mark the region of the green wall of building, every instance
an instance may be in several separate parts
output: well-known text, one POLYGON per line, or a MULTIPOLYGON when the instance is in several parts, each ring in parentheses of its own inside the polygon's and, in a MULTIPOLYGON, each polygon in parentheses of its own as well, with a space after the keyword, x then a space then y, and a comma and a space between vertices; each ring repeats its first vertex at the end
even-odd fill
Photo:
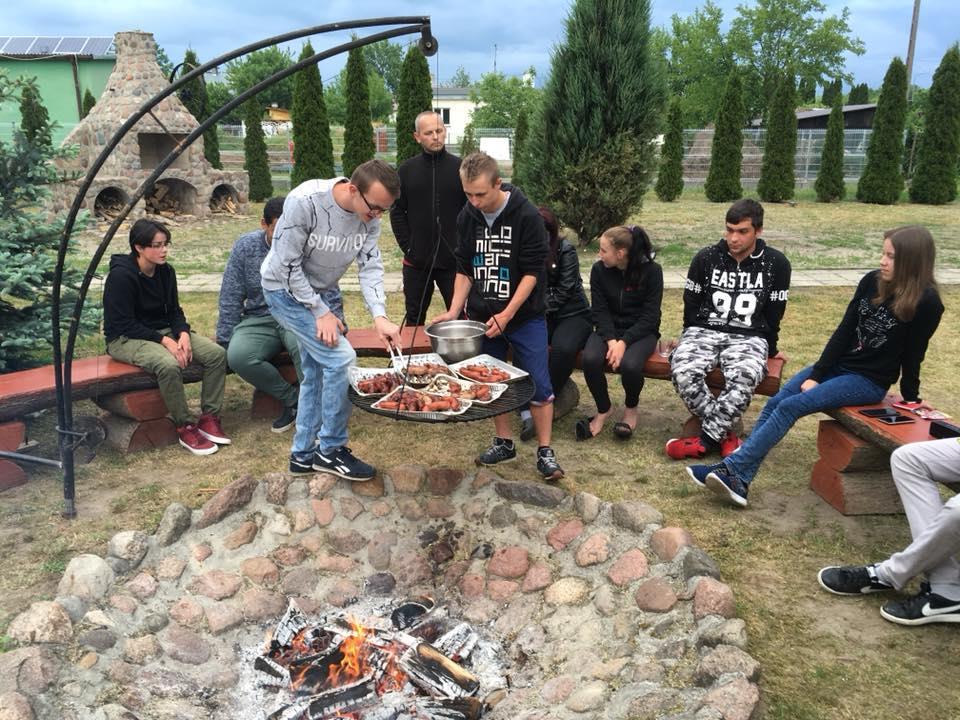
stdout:
MULTIPOLYGON (((88 88, 97 100, 103 91, 115 63, 114 58, 77 59, 77 83, 74 78, 73 59, 68 55, 41 59, 13 59, 9 57, 0 57, 0 70, 12 78, 23 77, 36 77, 41 98, 50 115, 50 119, 58 124, 53 133, 54 143, 60 143, 79 121, 77 85, 79 85, 79 97, 81 101, 84 93, 88 88)), ((19 103, 12 101, 0 105, 0 141, 9 142, 14 129, 20 126, 19 103)))

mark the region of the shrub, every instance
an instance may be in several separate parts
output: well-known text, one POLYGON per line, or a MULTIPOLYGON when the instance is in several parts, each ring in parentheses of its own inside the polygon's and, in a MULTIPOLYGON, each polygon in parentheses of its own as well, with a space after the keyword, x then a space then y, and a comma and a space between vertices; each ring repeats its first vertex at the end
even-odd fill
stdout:
POLYGON ((678 101, 674 100, 671 104, 668 117, 668 126, 661 152, 661 157, 657 180, 655 186, 656 195, 661 201, 668 202, 676 200, 681 194, 684 186, 683 177, 683 141, 682 137, 683 123, 682 110, 678 101))
POLYGON ((818 202, 830 202, 842 200, 846 192, 843 164, 844 152, 844 121, 841 101, 836 97, 829 119, 821 159, 820 169, 814 187, 818 202))
MULTIPOLYGON (((317 178, 332 178, 335 173, 332 143, 323 92, 323 87, 317 64, 311 64, 296 73, 291 111, 294 165, 291 171, 291 187, 295 187, 308 179, 317 178)), ((304 46, 299 59, 303 60, 315 54, 309 40, 304 46)))
POLYGON ((704 187, 706 197, 713 202, 729 202, 740 198, 743 193, 740 181, 741 171, 743 134, 742 130, 745 120, 745 109, 741 81, 738 71, 734 70, 728 79, 717 117, 711 151, 711 161, 704 187))
POLYGON ((945 204, 957 198, 957 173, 960 154, 960 49, 956 44, 948 49, 933 77, 924 118, 924 130, 920 136, 916 167, 910 188, 910 197, 914 202, 932 204, 945 204))
POLYGON ((96 104, 96 100, 88 87, 84 93, 82 104, 82 112, 81 119, 85 118, 96 104))
POLYGON ((906 67, 899 58, 894 58, 890 63, 883 82, 873 123, 873 130, 866 154, 866 165, 857 186, 857 199, 863 202, 882 204, 892 204, 898 201, 904 186, 904 180, 902 172, 902 161, 904 145, 903 135, 907 111, 907 88, 906 67))
POLYGON ((273 193, 272 182, 265 139, 261 123, 263 112, 258 101, 255 96, 245 103, 245 116, 244 123, 246 128, 244 142, 245 167, 249 178, 249 199, 254 202, 261 202, 271 197, 273 193))
POLYGON ((402 65, 397 97, 396 136, 397 140, 397 164, 408 158, 413 157, 421 151, 421 147, 413 137, 415 119, 421 112, 432 109, 432 91, 430 81, 429 67, 423 53, 415 46, 411 46, 407 52, 402 65))
POLYGON ((357 166, 373 158, 375 153, 372 130, 366 64, 361 46, 349 52, 345 75, 346 97, 346 115, 344 133, 344 148, 342 157, 343 173, 348 178, 357 166))
POLYGON ((760 176, 757 188, 758 194, 761 199, 768 202, 781 202, 794 196, 795 182, 796 122, 794 81, 792 75, 786 74, 779 80, 768 114, 769 121, 760 176))

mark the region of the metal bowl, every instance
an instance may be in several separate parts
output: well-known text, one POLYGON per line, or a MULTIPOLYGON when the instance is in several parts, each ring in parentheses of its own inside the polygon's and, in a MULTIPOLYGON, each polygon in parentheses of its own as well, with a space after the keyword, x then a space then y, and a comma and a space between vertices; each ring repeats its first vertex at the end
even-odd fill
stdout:
POLYGON ((439 354, 446 362, 455 363, 477 355, 482 352, 483 339, 486 331, 486 325, 480 322, 467 320, 453 320, 429 325, 425 329, 425 334, 429 337, 433 351, 439 354))

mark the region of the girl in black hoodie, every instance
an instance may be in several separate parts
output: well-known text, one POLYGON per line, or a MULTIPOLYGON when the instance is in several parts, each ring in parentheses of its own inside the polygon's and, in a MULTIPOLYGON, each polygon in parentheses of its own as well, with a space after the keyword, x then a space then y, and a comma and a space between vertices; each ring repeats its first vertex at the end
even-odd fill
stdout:
POLYGON ((643 367, 659 339, 663 282, 662 268, 653 261, 655 255, 648 235, 641 227, 616 226, 601 234, 598 258, 591 271, 591 299, 593 320, 596 330, 588 339, 582 355, 582 367, 585 379, 597 406, 597 415, 580 420, 576 425, 577 440, 585 440, 598 434, 612 410, 606 378, 606 365, 620 373, 625 393, 625 407, 623 419, 614 425, 614 433, 622 439, 630 437, 637 424, 639 396, 644 384, 643 367))

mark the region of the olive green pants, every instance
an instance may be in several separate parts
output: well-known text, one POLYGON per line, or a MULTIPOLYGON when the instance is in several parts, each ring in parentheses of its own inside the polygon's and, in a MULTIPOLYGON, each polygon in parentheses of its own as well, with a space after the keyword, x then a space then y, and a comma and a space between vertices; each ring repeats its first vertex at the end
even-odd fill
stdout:
POLYGON ((299 388, 286 381, 271 360, 283 350, 287 351, 294 365, 298 379, 302 379, 300 350, 295 334, 279 325, 272 315, 246 317, 236 325, 229 341, 227 356, 229 367, 248 383, 279 400, 286 408, 298 405, 299 388))
MULTIPOLYGON (((161 344, 151 341, 120 336, 107 344, 107 352, 114 359, 137 366, 156 376, 160 392, 175 426, 180 427, 191 422, 191 417, 186 400, 182 372, 173 355, 161 344)), ((190 337, 193 354, 193 362, 202 366, 201 410, 205 414, 220 415, 224 394, 227 363, 225 350, 210 339, 191 332, 190 337)), ((165 328, 158 332, 174 339, 170 328, 165 328)))

